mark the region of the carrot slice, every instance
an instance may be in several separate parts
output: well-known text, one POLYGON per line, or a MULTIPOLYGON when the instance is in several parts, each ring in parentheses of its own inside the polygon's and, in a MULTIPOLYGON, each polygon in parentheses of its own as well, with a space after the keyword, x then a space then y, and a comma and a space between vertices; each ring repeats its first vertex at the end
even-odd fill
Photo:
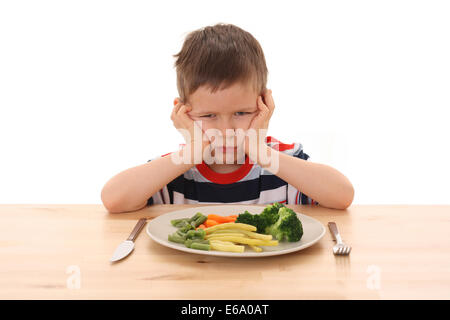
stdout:
POLYGON ((233 217, 228 216, 226 217, 214 214, 209 214, 208 217, 208 219, 214 220, 218 222, 219 223, 223 223, 232 222, 236 219, 233 217))
POLYGON ((200 229, 204 229, 207 227, 203 224, 200 224, 196 229, 196 230, 200 228, 200 229))
POLYGON ((206 227, 210 227, 218 224, 220 223, 215 220, 211 219, 208 218, 205 222, 206 227))

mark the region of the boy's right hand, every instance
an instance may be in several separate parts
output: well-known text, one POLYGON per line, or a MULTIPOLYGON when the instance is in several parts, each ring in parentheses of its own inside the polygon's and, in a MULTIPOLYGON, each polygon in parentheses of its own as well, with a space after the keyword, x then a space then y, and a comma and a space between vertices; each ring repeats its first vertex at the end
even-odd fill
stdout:
POLYGON ((183 136, 186 142, 184 149, 189 148, 191 157, 191 163, 194 163, 194 160, 200 161, 200 164, 203 159, 204 151, 211 148, 211 142, 209 138, 202 129, 188 114, 193 108, 190 106, 186 105, 179 101, 174 107, 171 114, 171 119, 175 127, 183 136), (201 152, 201 156, 194 158, 194 152, 201 152), (196 151, 195 146, 198 146, 196 151), (197 139, 198 141, 194 140, 197 139))

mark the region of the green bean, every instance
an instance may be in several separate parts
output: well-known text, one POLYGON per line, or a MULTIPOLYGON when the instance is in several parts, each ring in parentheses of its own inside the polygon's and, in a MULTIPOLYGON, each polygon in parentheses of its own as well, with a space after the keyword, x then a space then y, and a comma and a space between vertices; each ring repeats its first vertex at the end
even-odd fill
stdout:
POLYGON ((174 233, 176 234, 183 238, 183 239, 187 239, 187 233, 180 231, 182 230, 178 230, 174 233))
POLYGON ((204 250, 209 251, 210 249, 210 245, 205 243, 194 242, 192 243, 190 248, 200 250, 204 250))
MULTIPOLYGON (((203 229, 195 230, 199 225, 206 221, 207 217, 198 211, 195 215, 190 218, 175 219, 171 220, 171 224, 179 229, 174 233, 168 236, 168 240, 173 242, 182 243, 189 247, 195 242, 203 241, 206 233, 203 229)), ((209 242, 205 243, 200 243, 209 245, 209 242)))
POLYGON ((177 219, 171 220, 171 224, 176 227, 182 226, 180 225, 184 222, 189 222, 189 219, 188 218, 185 218, 181 219, 177 219))
POLYGON ((186 226, 191 224, 190 223, 188 220, 183 220, 181 221, 175 225, 177 228, 181 228, 186 226))
POLYGON ((183 243, 185 242, 185 239, 181 237, 181 236, 176 233, 168 235, 168 240, 172 242, 183 243))
POLYGON ((175 219, 171 220, 171 224, 176 227, 179 228, 191 229, 194 228, 194 229, 204 222, 207 218, 208 217, 199 212, 198 211, 195 215, 190 218, 175 219), (187 226, 190 225, 190 227, 187 226))
POLYGON ((195 228, 190 224, 189 223, 179 229, 181 232, 186 233, 190 230, 192 230, 195 228))
POLYGON ((187 237, 188 239, 197 238, 204 239, 206 233, 203 229, 199 229, 197 230, 189 230, 187 233, 187 237))
POLYGON ((198 236, 202 238, 203 239, 204 239, 206 235, 206 231, 203 229, 198 229, 197 232, 198 236))
POLYGON ((199 212, 196 213, 196 214, 189 219, 189 222, 195 221, 196 220, 203 215, 199 212))
POLYGON ((196 243, 201 244, 205 244, 209 245, 210 244, 209 240, 205 240, 197 238, 192 238, 194 239, 186 239, 184 242, 185 246, 189 248, 192 248, 192 244, 196 243))
POLYGON ((195 222, 195 227, 197 227, 203 223, 207 220, 207 216, 202 215, 196 219, 195 222))

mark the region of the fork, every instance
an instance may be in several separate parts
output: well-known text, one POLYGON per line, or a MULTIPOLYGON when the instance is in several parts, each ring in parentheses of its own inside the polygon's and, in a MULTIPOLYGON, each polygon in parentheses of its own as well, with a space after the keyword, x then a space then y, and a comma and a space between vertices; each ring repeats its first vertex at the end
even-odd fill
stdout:
POLYGON ((335 222, 330 222, 329 221, 328 226, 335 239, 337 243, 333 247, 333 253, 336 255, 348 255, 351 251, 352 247, 348 245, 343 242, 338 230, 337 226, 335 222))

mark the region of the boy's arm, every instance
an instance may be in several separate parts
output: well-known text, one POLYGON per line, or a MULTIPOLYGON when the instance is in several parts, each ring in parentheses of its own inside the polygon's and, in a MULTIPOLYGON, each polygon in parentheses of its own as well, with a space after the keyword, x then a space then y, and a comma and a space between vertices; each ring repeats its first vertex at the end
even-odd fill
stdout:
POLYGON ((260 166, 279 177, 316 201, 322 206, 337 209, 344 209, 351 205, 354 197, 354 189, 350 181, 341 173, 337 170, 329 166, 304 160, 275 150, 268 145, 261 146, 268 156, 266 159, 270 159, 270 157, 278 157, 278 166, 271 166, 271 162, 265 162, 260 166))
MULTIPOLYGON (((101 192, 101 198, 104 205, 109 212, 114 213, 133 211, 138 210, 146 206, 148 199, 161 189, 168 183, 194 166, 193 161, 186 163, 182 162, 178 164, 172 158, 172 154, 157 158, 145 164, 130 168, 114 176, 106 183, 101 192)), ((178 151, 179 159, 183 159, 183 149, 178 151)))

